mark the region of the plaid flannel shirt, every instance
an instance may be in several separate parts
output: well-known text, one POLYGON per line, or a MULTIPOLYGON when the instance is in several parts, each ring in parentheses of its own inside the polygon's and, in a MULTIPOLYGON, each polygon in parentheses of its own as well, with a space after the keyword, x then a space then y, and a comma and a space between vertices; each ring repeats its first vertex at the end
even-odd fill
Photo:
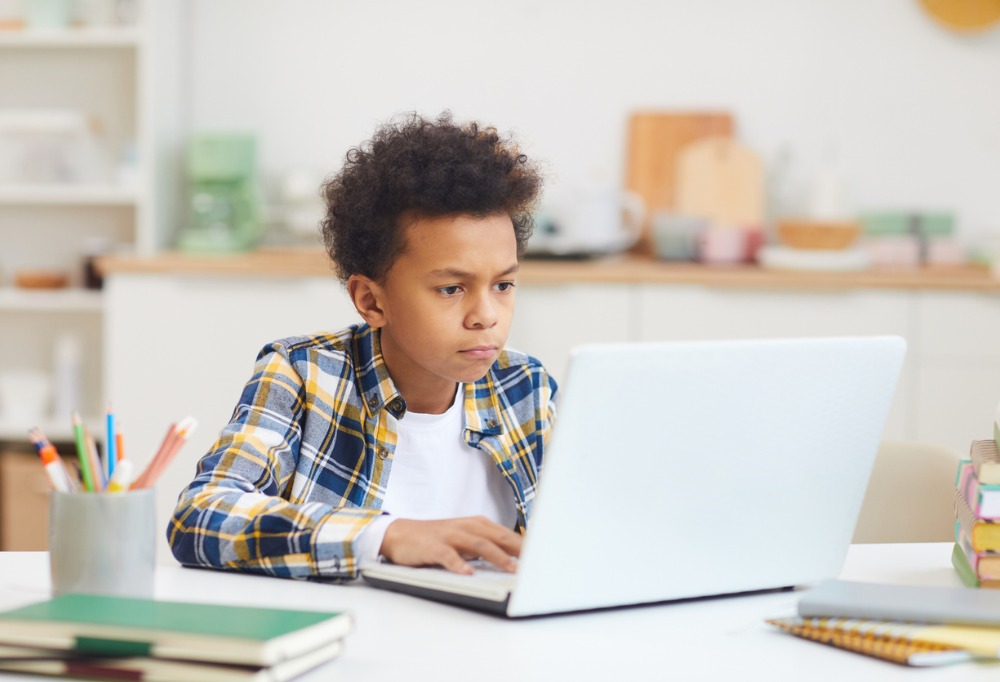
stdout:
MULTIPOLYGON (((380 512, 397 442, 395 425, 407 408, 389 376, 381 354, 379 332, 365 325, 356 325, 334 334, 287 338, 264 346, 232 417, 209 452, 199 462, 195 479, 181 494, 166 534, 175 557, 184 564, 245 571, 295 578, 353 578, 358 568, 354 540, 380 512)), ((526 528, 542 463, 544 447, 555 415, 556 383, 535 358, 505 349, 483 379, 464 387, 465 442, 489 454, 514 493, 519 529, 526 528)))

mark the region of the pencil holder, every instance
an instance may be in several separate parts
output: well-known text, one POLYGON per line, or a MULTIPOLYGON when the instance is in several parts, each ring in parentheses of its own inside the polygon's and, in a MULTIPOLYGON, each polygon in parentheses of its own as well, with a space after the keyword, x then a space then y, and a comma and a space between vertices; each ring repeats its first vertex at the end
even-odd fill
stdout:
POLYGON ((121 493, 53 492, 50 509, 49 546, 52 588, 53 594, 80 593, 149 598, 153 596, 155 560, 155 497, 152 488, 121 493))

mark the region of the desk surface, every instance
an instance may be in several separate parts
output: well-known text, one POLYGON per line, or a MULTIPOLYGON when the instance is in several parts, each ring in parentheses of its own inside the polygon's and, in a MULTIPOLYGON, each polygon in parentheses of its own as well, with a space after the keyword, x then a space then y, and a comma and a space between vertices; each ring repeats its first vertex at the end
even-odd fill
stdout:
MULTIPOLYGON (((786 680, 894 680, 997 679, 997 666, 968 664, 918 671, 803 640, 773 630, 762 621, 768 617, 793 615, 798 593, 783 592, 514 621, 502 619, 368 587, 363 584, 329 585, 173 567, 158 567, 155 596, 163 599, 325 609, 352 610, 357 624, 340 658, 300 679, 307 680, 366 680, 377 682, 400 680, 460 680, 519 682, 526 680, 601 680, 605 682, 638 679, 707 680, 763 679, 786 680)), ((950 564, 951 543, 851 546, 842 574, 843 579, 933 585, 961 585, 950 564)), ((46 553, 0 552, 0 609, 11 608, 48 597, 48 565, 46 553)), ((30 680, 39 678, 0 676, 7 680, 30 680)))

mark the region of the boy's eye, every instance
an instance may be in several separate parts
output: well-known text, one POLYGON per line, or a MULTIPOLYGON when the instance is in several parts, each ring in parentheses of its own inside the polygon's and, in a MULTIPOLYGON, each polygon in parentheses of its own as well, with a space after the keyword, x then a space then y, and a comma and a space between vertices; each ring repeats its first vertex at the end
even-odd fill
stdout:
POLYGON ((460 292, 460 287, 456 285, 447 286, 438 288, 438 292, 443 294, 447 296, 451 296, 456 294, 460 292))
POLYGON ((511 291, 515 286, 514 282, 507 281, 503 281, 505 282, 500 282, 494 285, 495 289, 499 292, 503 293, 511 291))

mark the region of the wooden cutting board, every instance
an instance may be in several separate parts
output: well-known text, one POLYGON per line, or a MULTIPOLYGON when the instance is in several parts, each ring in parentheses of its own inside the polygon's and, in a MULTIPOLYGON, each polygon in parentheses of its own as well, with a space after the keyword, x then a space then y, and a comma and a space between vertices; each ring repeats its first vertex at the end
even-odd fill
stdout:
POLYGON ((650 218, 655 211, 675 209, 676 177, 676 162, 680 150, 693 142, 706 137, 732 135, 733 124, 731 115, 725 112, 687 112, 662 110, 634 112, 630 117, 628 135, 628 153, 626 167, 626 188, 640 195, 646 203, 646 218, 641 238, 636 250, 646 253, 652 253, 652 241, 650 231, 650 218))
POLYGON ((693 142, 679 152, 677 159, 676 199, 675 208, 679 213, 704 217, 716 226, 762 227, 764 219, 765 196, 763 163, 756 152, 727 137, 711 137, 693 142))

